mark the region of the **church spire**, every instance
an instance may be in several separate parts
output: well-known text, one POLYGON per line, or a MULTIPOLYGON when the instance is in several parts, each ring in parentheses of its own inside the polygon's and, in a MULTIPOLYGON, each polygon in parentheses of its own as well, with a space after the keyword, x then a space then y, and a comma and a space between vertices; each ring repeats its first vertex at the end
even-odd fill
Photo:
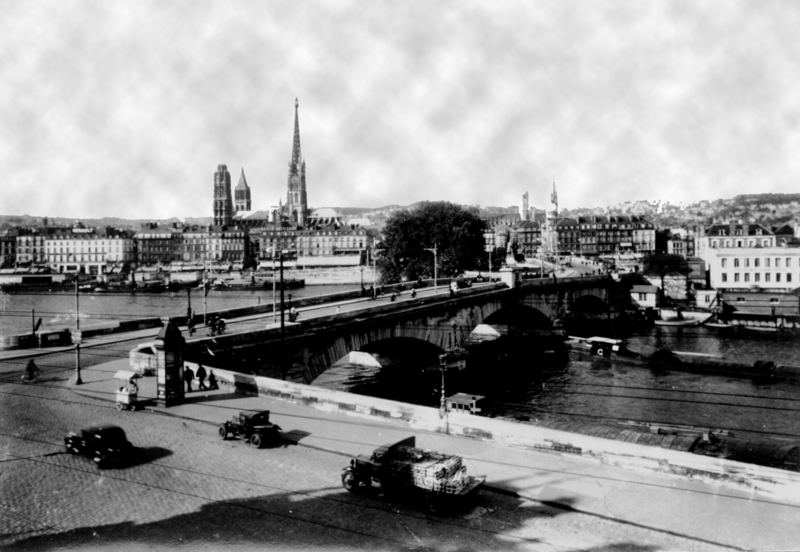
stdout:
POLYGON ((300 143, 299 120, 298 109, 299 111, 299 101, 295 97, 295 112, 292 156, 289 165, 288 184, 286 210, 285 216, 290 222, 294 223, 299 227, 305 226, 308 209, 307 203, 306 182, 306 166, 301 154, 300 143))
POLYGON ((302 161, 300 141, 299 120, 298 112, 299 102, 297 98, 295 100, 295 109, 294 126, 293 143, 292 154, 290 166, 290 174, 299 174, 300 164, 302 161))

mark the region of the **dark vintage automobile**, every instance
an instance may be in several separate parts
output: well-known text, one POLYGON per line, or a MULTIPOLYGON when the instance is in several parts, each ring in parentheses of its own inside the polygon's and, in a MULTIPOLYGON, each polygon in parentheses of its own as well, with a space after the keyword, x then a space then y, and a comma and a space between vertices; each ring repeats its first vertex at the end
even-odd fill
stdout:
POLYGON ((270 411, 267 410, 263 411, 243 411, 234 416, 229 420, 220 425, 219 430, 219 434, 223 439, 227 439, 229 435, 239 437, 256 447, 261 449, 267 442, 275 443, 279 441, 281 428, 276 424, 270 422, 270 411))
POLYGON ((89 457, 100 468, 104 468, 129 461, 134 448, 127 438, 123 429, 113 425, 101 425, 82 429, 80 433, 70 432, 65 436, 65 448, 68 453, 89 457))

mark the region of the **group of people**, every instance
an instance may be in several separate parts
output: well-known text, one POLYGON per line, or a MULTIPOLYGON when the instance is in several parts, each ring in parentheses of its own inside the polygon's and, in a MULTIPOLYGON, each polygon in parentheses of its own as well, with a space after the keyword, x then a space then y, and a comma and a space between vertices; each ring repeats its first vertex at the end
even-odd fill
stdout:
POLYGON ((196 377, 198 381, 198 390, 213 390, 218 389, 218 384, 213 371, 209 370, 208 374, 202 364, 198 364, 197 372, 196 373, 187 366, 184 367, 183 377, 186 387, 187 392, 192 392, 192 382, 196 377), (206 377, 208 381, 206 382, 206 377))

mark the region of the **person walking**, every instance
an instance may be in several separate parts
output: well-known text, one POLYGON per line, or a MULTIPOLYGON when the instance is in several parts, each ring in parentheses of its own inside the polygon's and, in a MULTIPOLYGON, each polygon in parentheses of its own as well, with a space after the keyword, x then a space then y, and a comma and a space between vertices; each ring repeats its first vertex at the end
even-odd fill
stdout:
POLYGON ((198 380, 198 389, 203 390, 207 389, 205 382, 206 375, 206 371, 202 364, 198 364, 198 367, 196 372, 196 376, 198 380))
POLYGON ((208 387, 210 390, 214 390, 218 389, 218 386, 216 378, 212 370, 209 370, 208 381, 208 387))
POLYGON ((192 389, 191 383, 194 377, 194 372, 188 367, 184 367, 184 371, 183 375, 184 381, 186 385, 186 391, 191 393, 192 389))

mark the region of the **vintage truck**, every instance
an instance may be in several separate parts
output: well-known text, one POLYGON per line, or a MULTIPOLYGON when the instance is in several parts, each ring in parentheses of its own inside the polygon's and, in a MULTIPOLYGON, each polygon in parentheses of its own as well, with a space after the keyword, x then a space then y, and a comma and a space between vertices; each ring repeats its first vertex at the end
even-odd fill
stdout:
POLYGON ((392 444, 379 447, 369 456, 360 455, 351 459, 349 467, 344 468, 341 479, 344 488, 351 492, 357 492, 377 488, 386 493, 390 493, 419 500, 431 513, 436 512, 473 493, 484 482, 484 478, 468 475, 460 456, 445 454, 417 448, 413 436, 392 444))
POLYGON ((263 411, 243 411, 234 416, 229 420, 220 425, 218 430, 219 434, 223 439, 227 439, 229 435, 237 436, 259 449, 269 442, 274 443, 280 441, 280 434, 281 428, 276 424, 270 422, 270 413, 267 409, 263 411))

